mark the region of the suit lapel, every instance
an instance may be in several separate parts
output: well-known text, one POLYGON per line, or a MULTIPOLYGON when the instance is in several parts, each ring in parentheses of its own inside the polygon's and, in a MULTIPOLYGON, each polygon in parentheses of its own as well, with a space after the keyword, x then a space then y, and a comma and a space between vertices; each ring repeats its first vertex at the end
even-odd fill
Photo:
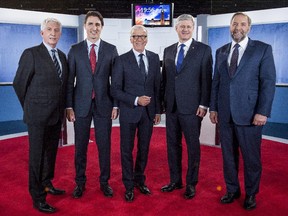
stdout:
POLYGON ((254 45, 253 40, 252 42, 249 38, 248 44, 244 53, 240 61, 236 71, 235 76, 240 72, 244 65, 246 65, 247 62, 251 57, 254 51, 254 45))
POLYGON ((45 59, 50 59, 47 61, 52 70, 55 70, 55 74, 56 73, 56 69, 52 59, 47 49, 43 43, 41 43, 40 47, 39 45, 39 49, 40 55, 38 56, 44 56, 45 59))
MULTIPOLYGON (((180 74, 181 72, 181 71, 185 66, 187 63, 194 59, 193 55, 194 57, 196 54, 196 52, 195 52, 197 49, 197 44, 193 38, 193 40, 189 48, 189 49, 186 54, 185 58, 183 60, 182 64, 180 68, 180 74)), ((177 44, 176 46, 176 53, 177 51, 177 44)), ((176 54, 175 55, 176 57, 176 54)))
POLYGON ((138 65, 138 63, 135 57, 133 50, 131 49, 129 53, 128 59, 129 63, 130 66, 131 64, 132 70, 135 74, 136 72, 136 76, 139 77, 143 77, 143 76, 140 71, 140 69, 138 65))
POLYGON ((104 41, 100 41, 98 52, 98 59, 96 63, 95 75, 96 74, 98 74, 99 69, 101 65, 101 63, 104 61, 101 59, 104 59, 105 53, 105 46, 103 42, 104 41))
POLYGON ((84 59, 85 59, 85 63, 87 67, 87 68, 91 73, 92 75, 92 68, 91 70, 90 60, 88 54, 88 47, 87 42, 86 40, 82 42, 80 49, 80 55, 85 55, 81 57, 84 59))

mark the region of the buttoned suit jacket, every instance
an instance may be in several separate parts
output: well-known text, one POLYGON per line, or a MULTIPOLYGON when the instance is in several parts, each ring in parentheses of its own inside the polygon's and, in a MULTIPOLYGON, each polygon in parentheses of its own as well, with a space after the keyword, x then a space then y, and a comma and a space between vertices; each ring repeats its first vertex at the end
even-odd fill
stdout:
POLYGON ((276 71, 271 46, 265 43, 258 41, 249 39, 247 47, 233 77, 229 77, 228 66, 228 60, 231 44, 231 42, 223 46, 216 51, 216 61, 212 86, 210 111, 217 111, 220 123, 223 122, 230 122, 231 116, 234 122, 239 125, 251 125, 255 114, 260 114, 268 117, 270 116, 275 89, 276 71))
POLYGON ((24 113, 23 119, 25 123, 30 124, 53 125, 63 120, 64 116, 65 100, 65 96, 68 71, 67 63, 65 54, 60 50, 58 48, 58 52, 62 67, 62 79, 59 78, 53 61, 47 49, 42 42, 40 45, 26 49, 21 56, 15 78, 14 77, 13 86, 23 109, 24 113))
POLYGON ((91 68, 90 63, 87 44, 86 40, 72 46, 70 50, 68 55, 69 75, 67 87, 67 102, 66 107, 73 108, 76 116, 82 117, 86 117, 90 111, 92 100, 92 88, 95 92, 95 100, 96 104, 97 112, 101 116, 110 118, 113 106, 117 106, 117 104, 113 102, 110 92, 110 81, 112 70, 112 66, 116 57, 118 54, 117 50, 115 46, 106 42, 101 39, 98 52, 98 59, 96 65, 95 71, 93 74, 91 68))
POLYGON ((160 85, 161 81, 160 62, 158 55, 150 51, 146 50, 146 54, 148 61, 148 73, 147 78, 141 73, 136 59, 134 54, 131 49, 130 51, 120 56, 116 59, 114 68, 113 69, 111 92, 113 97, 118 100, 120 109, 120 121, 124 121, 130 123, 135 123, 139 121, 141 117, 143 110, 147 107, 139 106, 135 106, 134 103, 137 96, 141 96, 145 95, 151 97, 151 101, 147 108, 149 117, 152 121, 155 117, 155 114, 160 114, 160 85))
POLYGON ((176 57, 178 42, 164 49, 164 52, 162 74, 163 77, 161 89, 162 101, 164 101, 165 110, 171 113, 176 102, 177 106, 177 111, 182 114, 195 114, 200 104, 207 107, 209 106, 212 74, 212 61, 211 48, 204 44, 193 40, 181 65, 180 71, 176 73, 175 59, 176 57))

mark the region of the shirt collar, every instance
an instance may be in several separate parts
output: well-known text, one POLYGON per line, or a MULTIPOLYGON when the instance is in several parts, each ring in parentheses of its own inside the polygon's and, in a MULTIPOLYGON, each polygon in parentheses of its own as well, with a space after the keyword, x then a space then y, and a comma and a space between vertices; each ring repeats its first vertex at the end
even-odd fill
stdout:
POLYGON ((43 41, 44 46, 46 47, 49 52, 51 52, 52 49, 56 50, 57 53, 58 51, 59 50, 55 47, 56 48, 53 48, 43 41))
MULTIPOLYGON (((141 53, 137 51, 133 48, 134 49, 132 49, 135 56, 137 57, 140 55, 138 54, 142 54, 141 53)), ((144 51, 142 53, 145 57, 146 55, 146 51, 144 48, 144 51)))
POLYGON ((193 40, 193 38, 191 38, 184 43, 178 42, 177 49, 181 44, 185 44, 185 47, 189 48, 193 40))
MULTIPOLYGON (((249 41, 248 37, 246 36, 242 41, 237 44, 239 44, 241 48, 246 49, 247 45, 248 45, 248 41, 249 41)), ((231 48, 232 50, 233 48, 236 43, 233 39, 232 41, 231 48)))
MULTIPOLYGON (((87 39, 86 38, 87 46, 89 47, 90 49, 90 47, 93 43, 87 39)), ((98 47, 99 47, 101 39, 99 37, 99 41, 98 39, 94 44, 98 47)))

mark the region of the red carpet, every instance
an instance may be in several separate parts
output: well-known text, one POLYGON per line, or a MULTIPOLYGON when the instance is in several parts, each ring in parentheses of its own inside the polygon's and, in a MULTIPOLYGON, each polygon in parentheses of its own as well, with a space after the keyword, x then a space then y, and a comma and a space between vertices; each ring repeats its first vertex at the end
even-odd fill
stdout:
MULTIPOLYGON (((152 196, 145 196, 135 189, 135 201, 127 204, 124 199, 124 187, 121 180, 121 170, 119 148, 119 128, 115 127, 112 133, 112 170, 110 183, 114 191, 114 198, 105 198, 100 190, 98 181, 99 171, 97 151, 94 142, 89 145, 87 178, 86 190, 82 198, 76 200, 71 197, 74 187, 74 146, 60 148, 57 158, 54 186, 66 190, 66 194, 62 196, 56 196, 48 195, 47 200, 50 204, 56 207, 58 211, 55 215, 73 216, 108 215, 163 215, 168 216, 173 215, 191 215, 196 216, 217 215, 262 215, 287 215, 288 209, 287 201, 288 181, 288 165, 287 161, 288 145, 265 140, 263 140, 262 151, 263 171, 260 192, 257 198, 257 208, 249 212, 242 208, 244 193, 240 199, 229 205, 224 205, 219 202, 220 197, 226 192, 223 179, 221 149, 217 147, 202 146, 199 182, 196 195, 192 200, 183 200, 184 189, 175 191, 171 193, 160 193, 161 186, 169 182, 165 137, 165 128, 154 128, 148 164, 146 173, 147 177, 146 183, 152 192, 152 196), (220 186, 222 190, 216 190, 220 186)), ((0 215, 10 216, 27 215, 44 215, 32 208, 32 201, 28 191, 28 137, 23 137, 0 141, 0 178, 1 182, 0 203, 0 215)), ((187 155, 183 153, 183 173, 186 174, 187 155)), ((243 167, 241 166, 240 176, 243 189, 243 167)), ((94 135, 90 138, 94 140, 94 135)), ((184 151, 186 151, 184 143, 184 151)))

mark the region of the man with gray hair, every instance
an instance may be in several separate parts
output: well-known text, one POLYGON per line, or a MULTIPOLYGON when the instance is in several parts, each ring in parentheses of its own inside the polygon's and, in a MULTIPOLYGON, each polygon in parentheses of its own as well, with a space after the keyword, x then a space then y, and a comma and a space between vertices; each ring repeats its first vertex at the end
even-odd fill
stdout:
POLYGON ((166 133, 169 169, 170 173, 170 183, 161 188, 161 192, 171 192, 176 189, 180 189, 183 187, 182 176, 182 134, 184 134, 188 153, 188 168, 186 176, 186 189, 184 195, 184 199, 190 199, 194 197, 196 192, 195 188, 198 182, 198 178, 200 158, 200 144, 199 139, 202 119, 206 115, 209 104, 212 75, 212 61, 211 48, 204 44, 193 39, 192 36, 194 28, 194 17, 188 14, 182 14, 177 18, 175 28, 180 41, 164 49, 162 73, 163 79, 162 78, 161 92, 162 100, 166 114, 166 133))
POLYGON ((136 25, 132 27, 130 34, 130 41, 133 47, 130 51, 118 57, 113 68, 112 78, 111 93, 114 98, 119 101, 120 115, 120 138, 122 173, 122 180, 126 189, 125 196, 126 201, 130 202, 134 200, 134 186, 139 189, 142 194, 149 195, 151 192, 145 184, 146 177, 144 173, 147 164, 150 141, 154 124, 160 124, 160 97, 159 99, 161 76, 159 55, 145 49, 147 42, 147 31, 145 27, 140 25, 136 25), (133 150, 136 131, 137 131, 137 155, 135 165, 133 163, 133 150))
POLYGON ((20 59, 18 68, 13 82, 13 86, 17 95, 24 112, 23 120, 28 125, 29 145, 29 191, 32 197, 34 208, 45 213, 51 213, 55 212, 55 208, 46 203, 46 199, 47 193, 55 195, 65 194, 64 190, 54 188, 51 181, 54 177, 55 164, 62 121, 64 117, 65 99, 66 84, 68 69, 66 59, 66 55, 56 47, 61 35, 62 29, 61 23, 56 18, 46 18, 41 25, 41 34, 43 41, 40 45, 26 49, 23 53, 20 59))

